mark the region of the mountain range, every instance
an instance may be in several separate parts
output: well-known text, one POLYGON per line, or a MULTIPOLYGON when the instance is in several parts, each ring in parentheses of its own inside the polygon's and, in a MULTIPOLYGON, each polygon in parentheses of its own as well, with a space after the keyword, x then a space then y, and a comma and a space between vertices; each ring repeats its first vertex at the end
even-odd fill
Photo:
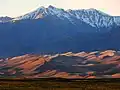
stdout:
POLYGON ((66 10, 49 5, 46 9, 45 7, 41 7, 31 12, 21 16, 15 18, 6 16, 7 17, 0 17, 0 78, 66 78, 71 79, 75 78, 79 79, 92 78, 120 78, 120 21, 120 16, 112 16, 98 10, 91 8, 92 9, 66 10))
POLYGON ((74 10, 68 9, 70 10, 65 10, 60 8, 56 8, 56 7, 50 5, 49 7, 45 8, 46 7, 41 7, 37 9, 36 10, 21 16, 13 18, 9 17, 0 17, 0 57, 3 58, 17 56, 25 54, 49 54, 62 53, 72 51, 70 52, 90 51, 103 50, 112 49, 119 50, 120 48, 120 41, 119 43, 120 35, 120 16, 112 16, 98 10, 92 8, 90 9, 86 9, 74 10))

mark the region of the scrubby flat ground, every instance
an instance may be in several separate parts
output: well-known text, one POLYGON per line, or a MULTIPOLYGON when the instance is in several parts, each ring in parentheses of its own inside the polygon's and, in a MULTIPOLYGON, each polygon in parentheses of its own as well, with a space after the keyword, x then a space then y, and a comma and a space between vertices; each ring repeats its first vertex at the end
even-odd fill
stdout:
POLYGON ((120 90, 120 79, 99 79, 101 80, 96 79, 84 80, 86 79, 80 80, 72 80, 56 79, 34 79, 36 80, 32 79, 24 80, 25 79, 21 80, 5 79, 1 79, 0 82, 0 90, 120 90))

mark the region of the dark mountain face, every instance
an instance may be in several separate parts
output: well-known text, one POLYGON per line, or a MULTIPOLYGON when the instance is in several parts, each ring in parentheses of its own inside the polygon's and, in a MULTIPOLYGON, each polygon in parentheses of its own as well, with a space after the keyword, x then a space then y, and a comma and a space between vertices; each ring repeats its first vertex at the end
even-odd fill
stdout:
POLYGON ((39 54, 40 53, 60 53, 70 51, 74 52, 85 51, 101 50, 108 49, 120 49, 120 45, 119 40, 120 36, 119 34, 120 32, 119 17, 115 17, 104 14, 98 11, 92 9, 88 10, 77 11, 65 11, 61 9, 58 9, 54 7, 51 7, 47 8, 40 8, 34 12, 32 12, 23 16, 16 18, 15 18, 10 21, 2 23, 0 23, 0 57, 4 57, 15 56, 24 54, 29 53, 39 54), (93 16, 92 18, 91 20, 91 16, 93 16))

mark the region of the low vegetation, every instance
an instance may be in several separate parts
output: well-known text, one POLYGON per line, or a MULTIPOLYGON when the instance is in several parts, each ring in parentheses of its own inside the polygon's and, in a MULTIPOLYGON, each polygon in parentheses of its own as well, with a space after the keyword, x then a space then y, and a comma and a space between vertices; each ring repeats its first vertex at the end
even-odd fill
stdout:
POLYGON ((77 80, 78 79, 74 80, 60 79, 25 79, 27 80, 21 79, 1 79, 0 82, 0 90, 120 90, 120 79, 82 79, 80 80, 81 79, 77 80))

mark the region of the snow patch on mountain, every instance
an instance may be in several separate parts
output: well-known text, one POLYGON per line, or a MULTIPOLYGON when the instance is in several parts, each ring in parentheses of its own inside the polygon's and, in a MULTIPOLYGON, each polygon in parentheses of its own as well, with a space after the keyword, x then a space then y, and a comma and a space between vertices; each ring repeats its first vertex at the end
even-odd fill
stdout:
POLYGON ((117 17, 113 17, 114 19, 114 23, 115 21, 116 25, 120 26, 120 16, 115 16, 117 17))

